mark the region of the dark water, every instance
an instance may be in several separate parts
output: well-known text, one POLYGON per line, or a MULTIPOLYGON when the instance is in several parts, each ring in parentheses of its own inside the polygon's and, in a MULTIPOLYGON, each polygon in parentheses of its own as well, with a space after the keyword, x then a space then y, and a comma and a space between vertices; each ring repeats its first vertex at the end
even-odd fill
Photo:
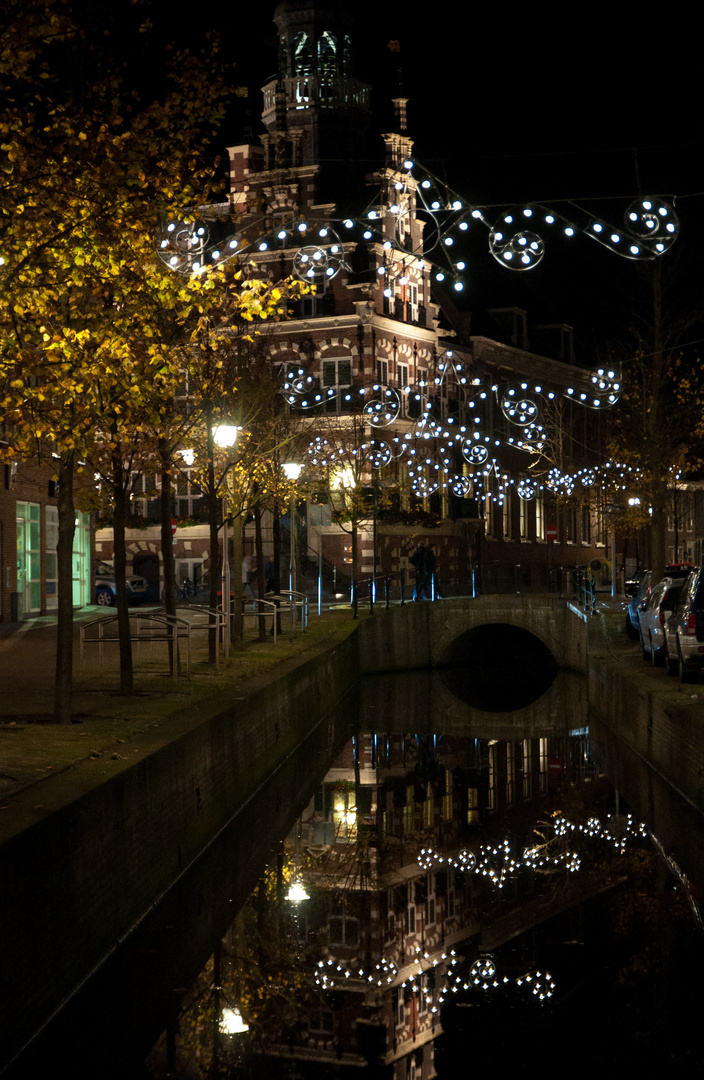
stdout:
POLYGON ((203 897, 210 925, 203 930, 203 912, 178 911, 184 933, 210 956, 197 978, 184 978, 198 952, 183 945, 161 974, 161 996, 170 985, 171 1018, 142 1070, 122 1075, 170 1076, 329 1077, 358 1075, 360 1068, 373 1077, 416 1078, 468 1076, 477 1069, 552 1077, 639 1070, 646 1077, 701 1069, 698 980, 704 953, 697 903, 701 883, 702 821, 638 760, 630 760, 611 729, 589 716, 583 680, 561 672, 533 704, 510 709, 512 687, 525 700, 530 671, 508 669, 493 703, 457 672, 371 679, 363 683, 347 717, 337 708, 277 793, 269 792, 253 817, 267 823, 277 805, 286 823, 276 843, 274 825, 252 845, 242 822, 203 879, 210 889, 220 875, 225 904, 203 897), (229 1035, 223 1022, 238 1010, 248 1031, 229 1035), (286 899, 294 881, 304 885, 308 900, 286 899))

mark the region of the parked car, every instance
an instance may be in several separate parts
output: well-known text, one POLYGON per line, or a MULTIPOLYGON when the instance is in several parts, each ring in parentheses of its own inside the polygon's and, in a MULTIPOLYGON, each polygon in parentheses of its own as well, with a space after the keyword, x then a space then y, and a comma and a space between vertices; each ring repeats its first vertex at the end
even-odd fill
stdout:
MULTIPOLYGON (((640 618, 649 598, 653 584, 651 570, 646 570, 640 579, 637 593, 630 598, 627 607, 625 629, 627 635, 633 640, 640 640, 640 618)), ((693 564, 687 563, 673 563, 665 566, 665 573, 667 577, 683 580, 694 568, 693 564)))
POLYGON ((666 624, 666 663, 670 674, 678 674, 682 683, 698 676, 704 665, 704 568, 698 568, 690 573, 684 583, 678 604, 666 624))
POLYGON ((661 666, 665 663, 667 647, 666 642, 666 622, 678 605, 684 582, 681 577, 666 576, 652 590, 644 608, 640 611, 639 626, 640 642, 644 659, 652 662, 654 666, 661 666))
POLYGON ((624 593, 628 598, 633 597, 637 594, 644 572, 645 571, 639 570, 633 574, 633 576, 626 580, 624 584, 624 593))
POLYGON ((643 573, 638 584, 636 592, 629 600, 626 612, 626 618, 625 629, 627 636, 633 640, 638 640, 640 631, 640 615, 646 604, 650 594, 651 586, 652 571, 648 570, 643 573))
MULTIPOLYGON (((96 566, 95 583, 95 603, 100 606, 113 606, 116 600, 116 586, 114 569, 109 564, 101 562, 96 566)), ((147 598, 147 582, 145 578, 137 576, 128 576, 126 579, 127 601, 137 603, 147 598)))

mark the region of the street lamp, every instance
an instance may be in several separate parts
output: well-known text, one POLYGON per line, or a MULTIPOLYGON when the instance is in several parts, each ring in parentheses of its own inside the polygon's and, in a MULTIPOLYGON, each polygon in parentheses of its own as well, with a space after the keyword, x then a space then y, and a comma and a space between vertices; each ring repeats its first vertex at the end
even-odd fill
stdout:
MULTIPOLYGON (((223 548, 222 571, 222 607, 225 626, 224 636, 225 640, 226 654, 229 655, 230 635, 230 611, 231 577, 229 558, 229 545, 227 525, 227 492, 229 488, 229 476, 226 468, 226 491, 223 497, 223 548)), ((239 429, 233 425, 221 424, 213 427, 213 441, 220 449, 229 450, 236 444, 239 429)), ((213 565, 213 553, 211 553, 211 565, 213 565)))
POLYGON ((294 462, 282 463, 282 468, 286 477, 293 483, 290 499, 290 592, 297 592, 297 505, 295 484, 299 477, 303 466, 294 462))
POLYGON ((224 1034, 231 1035, 243 1033, 249 1030, 249 1025, 244 1021, 240 1012, 237 1008, 232 1008, 226 1007, 222 1009, 220 1024, 220 1031, 224 1034))

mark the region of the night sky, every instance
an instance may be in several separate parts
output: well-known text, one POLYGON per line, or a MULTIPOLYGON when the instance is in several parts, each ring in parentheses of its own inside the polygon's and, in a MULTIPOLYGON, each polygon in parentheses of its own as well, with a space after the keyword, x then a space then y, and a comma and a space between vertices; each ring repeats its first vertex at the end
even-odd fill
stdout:
MULTIPOLYGON (((703 280, 700 250, 704 244, 704 193, 700 67, 693 35, 663 12, 647 17, 617 12, 615 6, 591 7, 579 15, 546 17, 533 5, 512 16, 504 5, 480 8, 458 3, 427 4, 420 15, 412 18, 407 8, 362 0, 348 7, 356 14, 355 71, 373 86, 374 129, 392 130, 390 101, 400 86, 408 101, 409 134, 415 139, 415 158, 472 204, 501 208, 525 201, 546 203, 570 217, 574 204, 621 227, 626 208, 637 195, 674 195, 683 233, 666 258, 668 275, 676 277, 678 301, 692 309, 702 304, 703 280), (400 41, 401 54, 390 53, 389 40, 400 41)), ((468 250, 467 287, 460 304, 472 313, 472 332, 486 332, 483 310, 515 304, 528 310, 531 321, 572 323, 583 362, 590 365, 596 354, 628 349, 628 310, 643 301, 644 283, 639 267, 583 237, 551 244, 540 267, 520 274, 500 268, 488 253, 484 226, 478 226, 468 250)), ((260 87, 276 73, 277 51, 273 2, 217 4, 200 10, 191 3, 159 1, 131 6, 131 16, 147 14, 166 39, 199 50, 209 32, 220 35, 223 57, 234 65, 233 82, 249 88, 250 98, 235 100, 218 151, 262 132, 260 87)), ((126 0, 107 0, 107 10, 122 11, 126 0)), ((379 138, 379 160, 363 163, 366 172, 382 163, 382 144, 379 138)), ((124 53, 130 55, 129 32, 124 53)))

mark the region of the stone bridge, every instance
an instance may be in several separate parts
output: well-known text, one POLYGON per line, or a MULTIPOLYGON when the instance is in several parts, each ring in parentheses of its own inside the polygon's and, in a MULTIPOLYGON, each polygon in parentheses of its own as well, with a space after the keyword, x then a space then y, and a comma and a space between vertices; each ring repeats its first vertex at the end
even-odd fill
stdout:
POLYGON ((551 594, 499 594, 474 598, 458 598, 432 602, 412 602, 396 607, 360 624, 359 644, 361 673, 368 673, 430 667, 461 661, 471 650, 479 635, 493 634, 497 642, 505 641, 514 650, 540 643, 548 650, 559 668, 586 671, 587 643, 587 618, 575 604, 551 594))

